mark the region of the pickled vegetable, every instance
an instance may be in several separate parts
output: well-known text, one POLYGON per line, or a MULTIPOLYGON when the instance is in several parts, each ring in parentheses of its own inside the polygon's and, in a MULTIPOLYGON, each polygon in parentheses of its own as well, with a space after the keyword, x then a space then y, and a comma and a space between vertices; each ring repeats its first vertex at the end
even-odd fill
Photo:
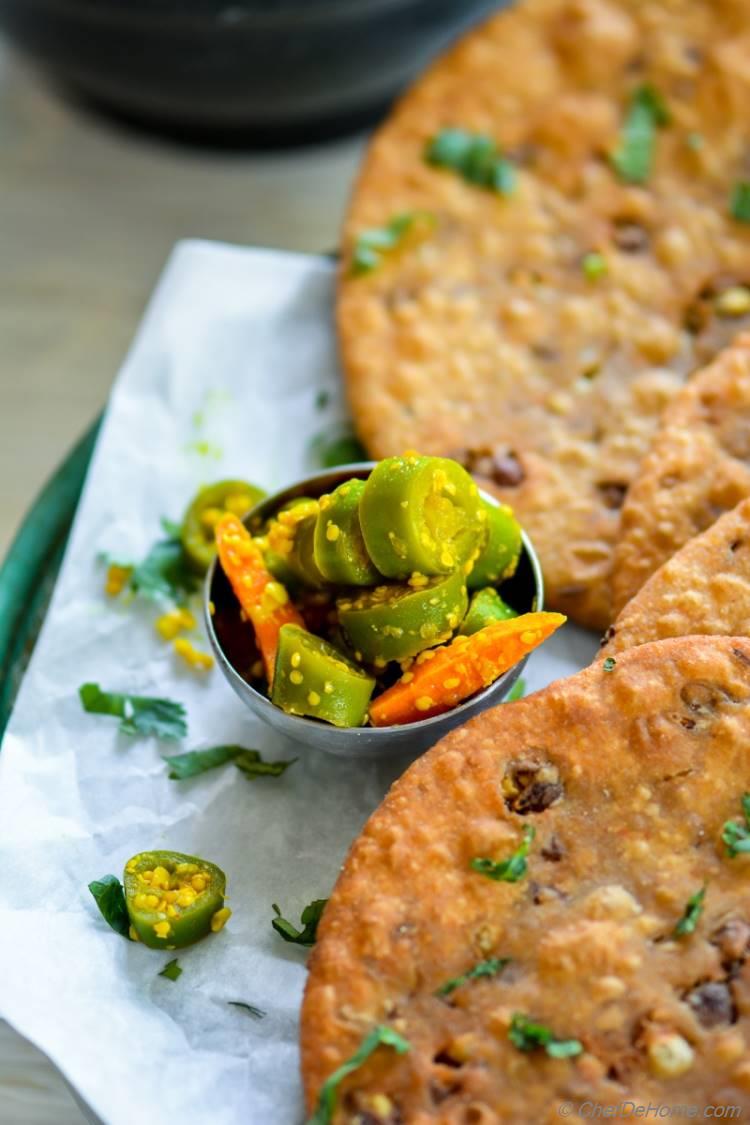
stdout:
POLYGON ((408 672, 395 684, 374 700, 369 711, 374 727, 409 723, 447 711, 491 683, 540 644, 565 622, 566 618, 558 613, 537 612, 489 625, 470 637, 459 636, 447 646, 423 653, 408 672))
POLYGON ((370 699, 376 681, 329 643, 302 628, 292 625, 286 625, 281 628, 271 702, 287 713, 316 718, 340 727, 356 727, 365 724, 370 699))
POLYGON ((482 499, 482 506, 486 516, 487 535, 485 543, 467 579, 468 589, 474 590, 499 583, 511 577, 517 569, 522 543, 520 526, 509 506, 492 504, 482 499))
POLYGON ((266 495, 262 489, 245 481, 227 480, 202 488, 191 502, 184 516, 180 534, 183 549, 192 566, 201 573, 207 570, 216 555, 215 528, 221 517, 227 513, 242 517, 266 495))
POLYGON ((515 618, 518 614, 500 596, 494 587, 490 586, 482 589, 473 594, 468 611, 461 625, 459 633, 467 636, 472 635, 493 622, 515 618))
POLYGON ((367 480, 360 504, 360 520, 367 551, 377 569, 386 577, 404 580, 414 573, 430 576, 446 574, 469 565, 477 558, 486 538, 487 514, 476 485, 466 470, 450 459, 409 455, 384 459, 375 467, 367 480))
POLYGON ((285 587, 275 580, 266 567, 260 549, 237 517, 225 514, 218 523, 215 532, 220 563, 244 612, 252 625, 269 684, 273 681, 279 631, 285 623, 303 624, 301 615, 291 601, 285 587))
POLYGON ((126 864, 123 877, 126 905, 131 925, 131 936, 151 948, 168 949, 183 948, 223 928, 231 913, 225 906, 226 877, 219 867, 201 858, 170 851, 154 851, 137 854, 126 864))
POLYGON ((451 574, 430 579, 422 577, 411 580, 410 584, 381 585, 352 597, 340 598, 337 602, 340 626, 358 658, 381 668, 389 661, 401 661, 448 639, 458 627, 466 612, 469 599, 462 570, 454 570, 451 574))
POLYGON ((314 558, 319 571, 327 581, 344 585, 359 586, 372 586, 381 580, 381 576, 369 558, 362 533, 360 522, 359 505, 366 483, 356 478, 339 485, 331 494, 321 496, 314 540, 314 558))

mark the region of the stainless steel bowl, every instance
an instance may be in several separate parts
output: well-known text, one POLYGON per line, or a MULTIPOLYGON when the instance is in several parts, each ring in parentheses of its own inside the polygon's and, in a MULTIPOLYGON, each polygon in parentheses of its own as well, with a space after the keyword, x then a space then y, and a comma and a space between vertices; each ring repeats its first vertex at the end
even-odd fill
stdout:
MULTIPOLYGON (((316 720, 285 714, 242 676, 236 665, 242 665, 242 638, 249 628, 240 618, 239 607, 221 568, 214 562, 207 575, 204 594, 204 615, 209 638, 219 666, 233 689, 254 715, 283 735, 297 742, 338 756, 375 757, 409 753, 415 756, 430 747, 451 730, 487 708, 501 702, 518 678, 526 662, 525 657, 488 687, 446 713, 403 726, 350 728, 339 728, 316 720)), ((284 503, 299 496, 317 497, 353 477, 365 480, 374 466, 373 461, 342 466, 308 477, 262 501, 251 510, 244 522, 252 531, 284 503)), ((543 604, 543 580, 539 562, 529 539, 524 532, 521 556, 516 573, 504 586, 511 602, 520 612, 542 609, 543 604)), ((498 504, 492 496, 481 493, 488 502, 498 504)))

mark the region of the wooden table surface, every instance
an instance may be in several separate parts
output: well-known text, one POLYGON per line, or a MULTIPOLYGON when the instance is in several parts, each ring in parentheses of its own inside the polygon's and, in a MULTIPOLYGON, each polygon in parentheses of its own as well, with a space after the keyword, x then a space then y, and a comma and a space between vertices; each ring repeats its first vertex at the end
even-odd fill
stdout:
MULTIPOLYGON (((174 242, 189 236, 301 250, 324 251, 336 246, 339 223, 364 142, 362 137, 310 148, 261 155, 219 153, 191 150, 131 132, 70 106, 0 43, 0 458, 0 558, 36 492, 103 405, 149 295, 174 242)), ((84 1118, 49 1062, 0 1022, 0 1125, 82 1125, 84 1118)))

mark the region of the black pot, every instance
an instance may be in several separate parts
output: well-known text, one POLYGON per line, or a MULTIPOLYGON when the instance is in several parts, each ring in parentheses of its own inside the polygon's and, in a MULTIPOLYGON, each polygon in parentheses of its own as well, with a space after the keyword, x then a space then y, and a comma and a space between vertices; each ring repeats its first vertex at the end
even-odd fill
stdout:
POLYGON ((424 65, 457 34, 499 5, 497 0, 0 0, 0 25, 10 38, 69 89, 133 120, 217 139, 245 134, 263 142, 309 139, 355 127, 375 117, 424 65))

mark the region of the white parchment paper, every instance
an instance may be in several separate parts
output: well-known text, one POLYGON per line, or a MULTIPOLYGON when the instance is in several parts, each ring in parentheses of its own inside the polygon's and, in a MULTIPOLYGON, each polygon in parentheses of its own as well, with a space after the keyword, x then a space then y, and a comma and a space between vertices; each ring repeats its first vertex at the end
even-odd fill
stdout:
MULTIPOLYGON (((332 266, 325 259, 188 242, 176 248, 115 386, 52 604, 0 752, 0 1013, 51 1057, 95 1114, 109 1125, 169 1121, 187 1125, 296 1125, 303 1117, 298 1076, 297 1017, 305 976, 305 951, 283 943, 270 927, 272 901, 294 922, 307 901, 328 895, 350 842, 406 762, 351 762, 285 744, 249 715, 216 670, 202 678, 181 665, 151 627, 158 610, 140 602, 125 606, 104 597, 100 551, 138 559, 160 535, 160 517, 178 518, 198 485, 237 475, 276 489, 311 469, 310 439, 346 419, 332 329, 332 266), (102 921, 85 885, 108 872, 119 875, 132 853, 167 847, 213 859, 227 872, 233 917, 224 933, 178 954, 184 972, 175 984, 156 974, 174 954, 153 952, 119 938, 102 921), (189 736, 181 746, 119 735, 114 721, 81 712, 78 685, 91 679, 110 689, 182 700, 189 712, 189 736), (272 757, 300 757, 282 778, 249 782, 231 765, 187 782, 170 781, 160 755, 223 742, 239 742, 272 757), (250 1002, 268 1013, 259 1021, 227 1001, 250 1002)), ((597 642, 569 625, 530 661, 526 679, 530 690, 588 663, 597 642)))

